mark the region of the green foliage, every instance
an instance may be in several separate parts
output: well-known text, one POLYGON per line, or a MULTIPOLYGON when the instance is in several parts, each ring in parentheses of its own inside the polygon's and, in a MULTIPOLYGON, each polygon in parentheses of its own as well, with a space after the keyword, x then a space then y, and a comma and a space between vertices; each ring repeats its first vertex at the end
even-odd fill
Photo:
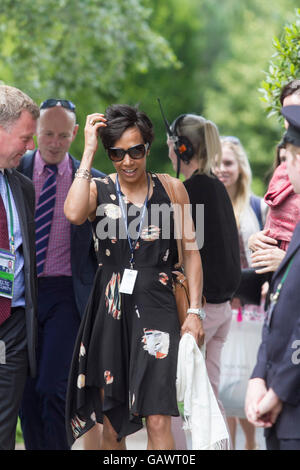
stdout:
MULTIPOLYGON (((0 76, 2 80, 23 90, 39 103, 47 97, 58 97, 71 99, 77 106, 77 118, 80 125, 79 133, 70 150, 80 158, 83 147, 83 131, 86 115, 104 110, 107 104, 118 101, 124 90, 124 82, 130 74, 138 73, 142 76, 157 69, 180 66, 171 47, 162 35, 150 27, 149 18, 152 11, 150 7, 146 7, 144 0, 111 0, 107 2, 99 0, 36 0, 1 0, 0 9, 0 76)), ((106 171, 111 171, 111 165, 106 157, 101 163, 98 154, 94 165, 106 171)))
POLYGON ((297 2, 293 0, 280 0, 273 2, 270 8, 270 2, 258 0, 250 0, 243 2, 236 2, 232 0, 225 0, 222 4, 224 22, 227 26, 227 47, 224 54, 219 57, 211 71, 211 85, 208 89, 205 98, 204 115, 218 124, 221 135, 235 135, 240 138, 245 148, 250 161, 254 176, 254 189, 263 195, 265 188, 265 174, 271 166, 275 155, 276 144, 280 141, 283 129, 276 119, 268 119, 261 102, 258 90, 264 77, 263 72, 266 68, 272 54, 272 41, 274 36, 279 34, 283 29, 284 25, 293 14, 297 2))
POLYGON ((16 433, 16 443, 19 444, 23 444, 24 440, 23 439, 23 435, 20 422, 20 419, 18 418, 16 433))
POLYGON ((275 115, 280 116, 280 112, 281 104, 279 99, 282 87, 293 79, 300 77, 300 9, 296 9, 295 14, 294 22, 286 25, 284 28, 284 32, 281 37, 274 37, 273 42, 273 47, 275 50, 269 63, 268 71, 265 74, 265 78, 262 82, 260 90, 263 95, 262 100, 266 105, 266 108, 269 116, 275 115))
MULTIPOLYGON (((70 0, 0 0, 0 79, 22 89, 39 102, 48 97, 68 98, 76 103, 79 132, 71 148, 72 153, 79 159, 83 149, 83 131, 86 115, 103 110, 111 103, 139 104, 154 122, 156 137, 149 160, 150 170, 173 172, 167 153, 166 135, 156 98, 160 97, 169 121, 183 113, 194 112, 214 121, 222 134, 237 135, 244 144, 252 166, 256 188, 263 192, 263 176, 272 162, 276 143, 280 140, 282 128, 276 119, 267 119, 258 91, 274 49, 272 43, 274 37, 280 37, 286 23, 291 23, 283 32, 294 47, 294 59, 299 53, 295 25, 299 25, 299 11, 294 15, 298 0, 278 0, 270 5, 269 0, 245 0, 241 3, 234 0, 160 0, 70 0)), ((114 168, 100 146, 95 159, 95 167, 107 172, 114 168)), ((274 75, 275 95, 287 79, 274 75)), ((286 69, 287 62, 282 63, 283 73, 297 75, 298 67, 286 69)), ((283 41, 275 40, 275 54, 279 52, 283 41)), ((271 60, 280 68, 275 56, 271 60)))
POLYGON ((17 85, 31 84, 31 94, 35 97, 67 94, 72 98, 84 89, 89 94, 98 94, 104 97, 115 98, 118 94, 123 80, 129 68, 145 72, 155 63, 161 68, 176 62, 175 56, 163 37, 149 28, 148 19, 151 11, 143 6, 141 0, 112 0, 105 2, 98 0, 34 0, 1 1, 0 17, 1 21, 0 38, 2 46, 0 60, 8 76, 12 76, 17 85))

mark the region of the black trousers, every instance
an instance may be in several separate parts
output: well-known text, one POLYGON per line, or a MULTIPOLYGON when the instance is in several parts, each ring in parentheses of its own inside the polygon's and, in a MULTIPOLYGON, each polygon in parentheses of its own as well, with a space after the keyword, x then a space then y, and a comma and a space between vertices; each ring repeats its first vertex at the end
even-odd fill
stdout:
POLYGON ((38 280, 38 337, 37 360, 37 375, 35 379, 27 378, 20 413, 21 423, 26 450, 66 450, 70 448, 67 441, 65 421, 65 407, 67 384, 69 372, 74 346, 80 323, 80 316, 76 305, 71 277, 45 277, 38 280))
POLYGON ((300 439, 279 439, 276 434, 276 427, 272 427, 268 432, 266 435, 266 444, 267 450, 300 450, 300 439))
POLYGON ((18 413, 28 371, 28 359, 26 333, 25 312, 24 308, 14 308, 12 314, 0 327, 1 354, 0 369, 0 450, 13 450, 15 447, 15 438, 18 413))

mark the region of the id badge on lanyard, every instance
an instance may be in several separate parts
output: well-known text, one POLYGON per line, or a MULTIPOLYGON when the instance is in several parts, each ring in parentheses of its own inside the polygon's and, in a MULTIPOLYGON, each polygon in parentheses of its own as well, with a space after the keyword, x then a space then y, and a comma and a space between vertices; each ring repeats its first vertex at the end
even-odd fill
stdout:
POLYGON ((134 269, 125 269, 124 272, 120 286, 119 292, 122 293, 128 294, 132 294, 136 280, 137 275, 138 271, 134 269))
POLYGON ((8 201, 9 208, 10 222, 10 235, 9 239, 10 245, 10 250, 0 248, 0 296, 5 297, 11 299, 13 298, 13 293, 15 273, 15 256, 13 222, 13 214, 11 201, 9 188, 8 183, 5 176, 4 178, 6 185, 8 201))
POLYGON ((14 276, 15 268, 15 255, 8 250, 0 249, 0 296, 5 297, 11 299, 13 298, 14 276))
POLYGON ((150 181, 149 174, 148 177, 148 188, 147 195, 144 202, 142 214, 138 230, 138 234, 135 242, 132 241, 128 233, 128 228, 126 212, 118 178, 118 174, 116 177, 116 188, 123 219, 124 220, 127 232, 127 237, 130 249, 131 256, 130 263, 131 269, 125 269, 123 275, 122 280, 120 286, 119 292, 122 293, 132 295, 138 273, 137 269, 133 269, 134 261, 134 250, 137 242, 140 236, 143 220, 145 216, 149 193, 150 181))

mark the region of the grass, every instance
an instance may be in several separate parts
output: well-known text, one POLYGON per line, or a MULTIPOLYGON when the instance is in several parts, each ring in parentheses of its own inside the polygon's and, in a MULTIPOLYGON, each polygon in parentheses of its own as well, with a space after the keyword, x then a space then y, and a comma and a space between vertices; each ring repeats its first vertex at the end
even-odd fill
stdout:
POLYGON ((18 419, 16 434, 16 442, 17 444, 24 443, 23 436, 21 428, 20 420, 18 419))

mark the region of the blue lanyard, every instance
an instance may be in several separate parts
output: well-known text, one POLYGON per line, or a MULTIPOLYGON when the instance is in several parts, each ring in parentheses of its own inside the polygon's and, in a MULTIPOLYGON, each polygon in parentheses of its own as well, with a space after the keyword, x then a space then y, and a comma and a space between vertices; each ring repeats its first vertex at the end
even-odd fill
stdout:
POLYGON ((3 175, 6 186, 7 195, 9 208, 10 231, 10 235, 9 239, 10 245, 10 249, 13 255, 14 254, 15 254, 14 232, 14 229, 13 212, 11 200, 9 187, 6 175, 3 175))
POLYGON ((118 175, 117 173, 116 178, 116 189, 121 210, 123 218, 125 224, 126 232, 130 250, 131 257, 130 258, 130 268, 133 269, 134 261, 134 251, 142 230, 142 225, 145 215, 148 201, 150 184, 150 178, 147 174, 148 181, 148 185, 147 194, 143 206, 142 213, 138 227, 137 239, 133 240, 131 239, 128 232, 128 226, 127 213, 124 201, 122 195, 119 182, 118 175))

